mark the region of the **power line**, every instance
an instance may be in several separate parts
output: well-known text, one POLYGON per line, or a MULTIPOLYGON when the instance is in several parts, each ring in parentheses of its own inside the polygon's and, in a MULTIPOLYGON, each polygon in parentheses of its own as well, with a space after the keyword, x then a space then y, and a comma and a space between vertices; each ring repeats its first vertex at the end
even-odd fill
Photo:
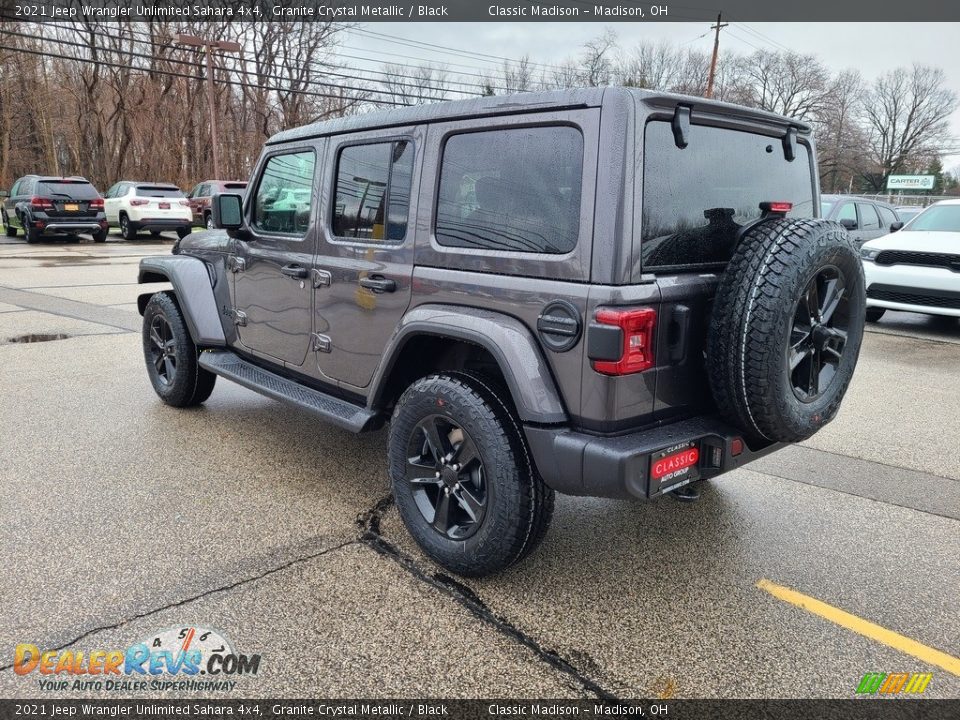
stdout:
MULTIPOLYGON (((193 75, 167 70, 152 69, 100 60, 88 59, 23 48, 0 45, 0 49, 21 53, 50 58, 68 60, 85 64, 103 66, 131 70, 137 70, 142 72, 174 77, 178 77, 200 81, 204 80, 203 76, 193 75)), ((271 90, 293 94, 344 100, 352 99, 341 95, 311 91, 267 87, 239 81, 214 79, 217 84, 264 90, 271 90)), ((406 103, 386 100, 356 98, 359 100, 395 106, 410 106, 406 103)))

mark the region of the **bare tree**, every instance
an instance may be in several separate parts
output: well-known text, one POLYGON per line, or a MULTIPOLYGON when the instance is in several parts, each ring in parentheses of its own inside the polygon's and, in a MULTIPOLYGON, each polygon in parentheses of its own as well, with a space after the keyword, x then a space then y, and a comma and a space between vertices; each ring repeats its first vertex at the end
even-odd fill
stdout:
POLYGON ((582 75, 583 84, 592 87, 607 85, 611 83, 613 76, 613 63, 612 56, 617 47, 617 35, 612 29, 608 28, 601 35, 586 42, 583 47, 583 52, 581 57, 582 75))
POLYGON ((525 54, 521 59, 515 62, 507 60, 503 62, 501 83, 504 92, 528 92, 535 89, 535 82, 533 70, 529 55, 525 54))
POLYGON ((867 137, 858 119, 862 113, 864 86, 860 72, 853 70, 847 70, 838 74, 831 82, 826 101, 815 119, 821 187, 826 192, 837 192, 850 189, 854 179, 864 174, 868 169, 868 160, 863 152, 867 144, 867 137))
POLYGON ((617 83, 621 85, 648 89, 667 90, 673 86, 677 78, 678 64, 678 52, 673 46, 665 42, 650 43, 641 42, 619 57, 614 68, 614 76, 617 83))
POLYGON ((781 114, 802 119, 811 118, 822 109, 829 92, 830 83, 828 70, 815 56, 796 53, 791 51, 777 52, 762 50, 751 54, 743 65, 748 83, 748 101, 753 106, 781 114))
POLYGON ((395 64, 387 64, 383 66, 378 83, 389 95, 380 97, 387 97, 396 102, 409 105, 425 104, 447 100, 450 93, 449 76, 446 67, 425 63, 411 69, 407 66, 395 64))
POLYGON ((944 145, 953 142, 949 132, 949 118, 957 106, 957 95, 946 86, 943 69, 914 64, 913 68, 898 68, 879 77, 867 92, 863 108, 863 115, 869 136, 867 148, 876 170, 865 178, 876 191, 883 190, 888 176, 902 170, 911 160, 922 156, 939 155, 944 145))

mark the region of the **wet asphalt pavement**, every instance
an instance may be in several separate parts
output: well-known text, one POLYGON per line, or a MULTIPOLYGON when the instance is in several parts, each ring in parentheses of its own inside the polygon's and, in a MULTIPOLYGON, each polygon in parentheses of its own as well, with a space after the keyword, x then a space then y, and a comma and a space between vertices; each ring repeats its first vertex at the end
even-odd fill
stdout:
POLYGON ((24 244, 21 239, 0 241, 0 697, 74 697, 78 693, 41 691, 37 673, 22 677, 12 671, 14 645, 91 650, 122 648, 167 628, 215 628, 242 652, 261 655, 259 674, 240 678, 232 695, 243 697, 850 697, 865 672, 933 672, 926 696, 960 698, 960 323, 892 312, 869 330, 854 381, 838 419, 813 439, 709 483, 695 505, 666 500, 650 504, 560 497, 548 539, 530 559, 496 578, 466 582, 447 576, 423 557, 407 535, 388 497, 384 432, 358 438, 222 380, 203 408, 179 412, 158 402, 144 372, 138 329, 136 267, 141 256, 168 253, 170 242, 24 244), (909 654, 770 594, 762 581, 789 588, 940 652, 940 662, 909 654), (37 333, 69 337, 45 342, 10 342, 37 333))

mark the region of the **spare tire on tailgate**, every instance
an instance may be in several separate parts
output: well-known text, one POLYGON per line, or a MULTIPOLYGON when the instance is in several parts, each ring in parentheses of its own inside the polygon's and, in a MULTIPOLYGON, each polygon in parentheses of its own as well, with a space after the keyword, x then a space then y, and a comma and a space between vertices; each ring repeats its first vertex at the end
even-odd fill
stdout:
POLYGON ((858 251, 841 225, 832 222, 802 219, 770 219, 745 231, 718 285, 707 341, 707 364, 712 394, 723 417, 755 439, 792 442, 807 439, 836 415, 856 365, 862 340, 865 310, 865 282, 858 251))

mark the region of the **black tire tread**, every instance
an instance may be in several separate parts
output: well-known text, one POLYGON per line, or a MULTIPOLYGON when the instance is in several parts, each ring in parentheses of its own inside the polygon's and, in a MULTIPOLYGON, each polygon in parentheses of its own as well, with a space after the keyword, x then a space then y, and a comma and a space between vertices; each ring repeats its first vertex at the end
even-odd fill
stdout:
MULTIPOLYGON (((781 291, 789 277, 827 242, 858 256, 856 249, 841 225, 820 220, 782 219, 764 222, 746 232, 734 252, 718 285, 707 341, 707 369, 716 405, 725 419, 744 430, 754 438, 795 442, 810 436, 788 427, 783 421, 785 400, 773 389, 771 367, 776 368, 781 361, 778 345, 769 339, 788 330, 783 325, 783 304, 797 299, 785 297, 781 291)), ((822 413, 822 423, 828 422, 837 412, 850 380, 849 375, 832 394, 832 399, 822 413)), ((859 353, 860 335, 853 334, 849 340, 851 353, 859 353)), ((858 292, 863 293, 862 269, 858 292)))

